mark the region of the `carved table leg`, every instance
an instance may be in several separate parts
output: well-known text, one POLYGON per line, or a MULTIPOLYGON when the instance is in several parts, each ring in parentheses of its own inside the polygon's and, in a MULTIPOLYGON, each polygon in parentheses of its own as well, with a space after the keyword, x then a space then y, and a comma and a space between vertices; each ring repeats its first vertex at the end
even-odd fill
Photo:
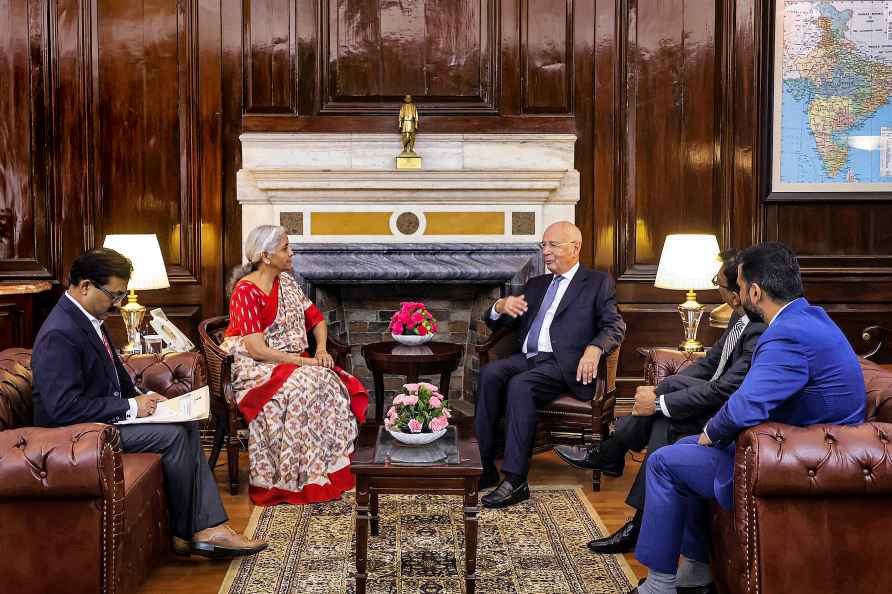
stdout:
POLYGON ((476 562, 478 531, 478 516, 480 509, 478 503, 478 483, 479 477, 470 477, 465 479, 464 513, 465 535, 465 561, 466 583, 466 594, 474 594, 476 579, 476 562))
POLYGON ((368 533, 369 523, 369 491, 367 478, 359 476, 357 481, 356 496, 356 594, 366 594, 368 533))
POLYGON ((375 392, 375 401, 376 405, 375 414, 375 423, 379 426, 383 424, 384 388, 383 372, 379 371, 373 371, 373 377, 375 392))
POLYGON ((379 494, 375 491, 371 491, 370 495, 371 535, 374 536, 379 536, 379 494))

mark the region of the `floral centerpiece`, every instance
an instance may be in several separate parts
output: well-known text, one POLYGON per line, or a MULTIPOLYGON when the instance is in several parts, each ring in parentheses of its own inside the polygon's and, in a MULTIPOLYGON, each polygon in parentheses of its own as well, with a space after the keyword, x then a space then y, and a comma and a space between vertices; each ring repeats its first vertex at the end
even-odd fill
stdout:
POLYGON ((430 341, 438 330, 437 321, 423 304, 419 302, 401 302, 400 310, 393 314, 390 323, 390 330, 394 340, 403 344, 412 345, 424 344, 430 341))
POLYGON ((395 397, 384 421, 385 427, 400 442, 415 444, 430 443, 445 434, 451 415, 446 397, 438 392, 438 387, 425 382, 404 384, 404 392, 395 397))

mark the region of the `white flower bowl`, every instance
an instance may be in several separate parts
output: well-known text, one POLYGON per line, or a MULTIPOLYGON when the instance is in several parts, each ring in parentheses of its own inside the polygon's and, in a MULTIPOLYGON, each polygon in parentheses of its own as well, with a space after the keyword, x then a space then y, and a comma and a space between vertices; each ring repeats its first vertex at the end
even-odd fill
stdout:
POLYGON ((395 341, 401 344, 411 346, 416 346, 423 345, 429 342, 433 339, 434 335, 433 332, 423 336, 419 335, 400 335, 392 333, 391 335, 395 341))
POLYGON ((445 428, 438 431, 429 433, 406 433, 396 430, 386 429, 397 441, 410 445, 422 445, 432 443, 444 435, 446 434, 447 428, 445 428))

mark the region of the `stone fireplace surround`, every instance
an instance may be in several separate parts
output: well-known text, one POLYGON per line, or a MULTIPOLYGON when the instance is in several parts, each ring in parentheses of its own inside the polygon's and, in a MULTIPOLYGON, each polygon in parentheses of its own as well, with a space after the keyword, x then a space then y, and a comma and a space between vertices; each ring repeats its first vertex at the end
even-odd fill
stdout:
MULTIPOLYGON (((556 134, 420 134, 415 145, 423 160, 423 170, 396 171, 394 158, 401 148, 398 134, 301 134, 277 133, 241 135, 243 168, 238 172, 238 197, 242 210, 242 240, 258 224, 280 224, 288 228, 296 270, 308 295, 323 311, 333 334, 352 345, 352 370, 370 389, 373 384, 360 353, 361 345, 389 338, 388 322, 403 300, 423 301, 439 321, 438 339, 465 345, 465 357, 452 379, 450 391, 453 406, 468 411, 476 390, 478 363, 474 347, 489 333, 480 317, 497 297, 517 290, 531 277, 545 270, 536 243, 547 225, 558 220, 572 220, 579 197, 579 176, 573 165, 575 136, 556 134)), ((402 377, 384 377, 388 399, 401 387, 402 377)))

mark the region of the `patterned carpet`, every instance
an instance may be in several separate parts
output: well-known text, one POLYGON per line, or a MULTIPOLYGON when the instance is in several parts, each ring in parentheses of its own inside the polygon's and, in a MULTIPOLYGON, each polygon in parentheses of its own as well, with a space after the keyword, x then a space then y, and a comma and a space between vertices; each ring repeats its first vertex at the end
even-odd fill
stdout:
MULTIPOLYGON (((592 556, 583 545, 593 537, 605 534, 604 526, 579 487, 535 487, 530 501, 501 510, 482 510, 479 521, 477 592, 481 594, 584 593, 624 594, 630 590, 633 573, 621 556, 592 556)), ((306 506, 280 506, 255 509, 247 532, 270 539, 270 548, 256 557, 233 561, 219 594, 341 594, 354 592, 355 548, 353 510, 353 492, 340 501, 306 506)), ((369 538, 369 594, 448 594, 464 592, 463 525, 460 497, 382 496, 380 502, 380 536, 369 538)))

